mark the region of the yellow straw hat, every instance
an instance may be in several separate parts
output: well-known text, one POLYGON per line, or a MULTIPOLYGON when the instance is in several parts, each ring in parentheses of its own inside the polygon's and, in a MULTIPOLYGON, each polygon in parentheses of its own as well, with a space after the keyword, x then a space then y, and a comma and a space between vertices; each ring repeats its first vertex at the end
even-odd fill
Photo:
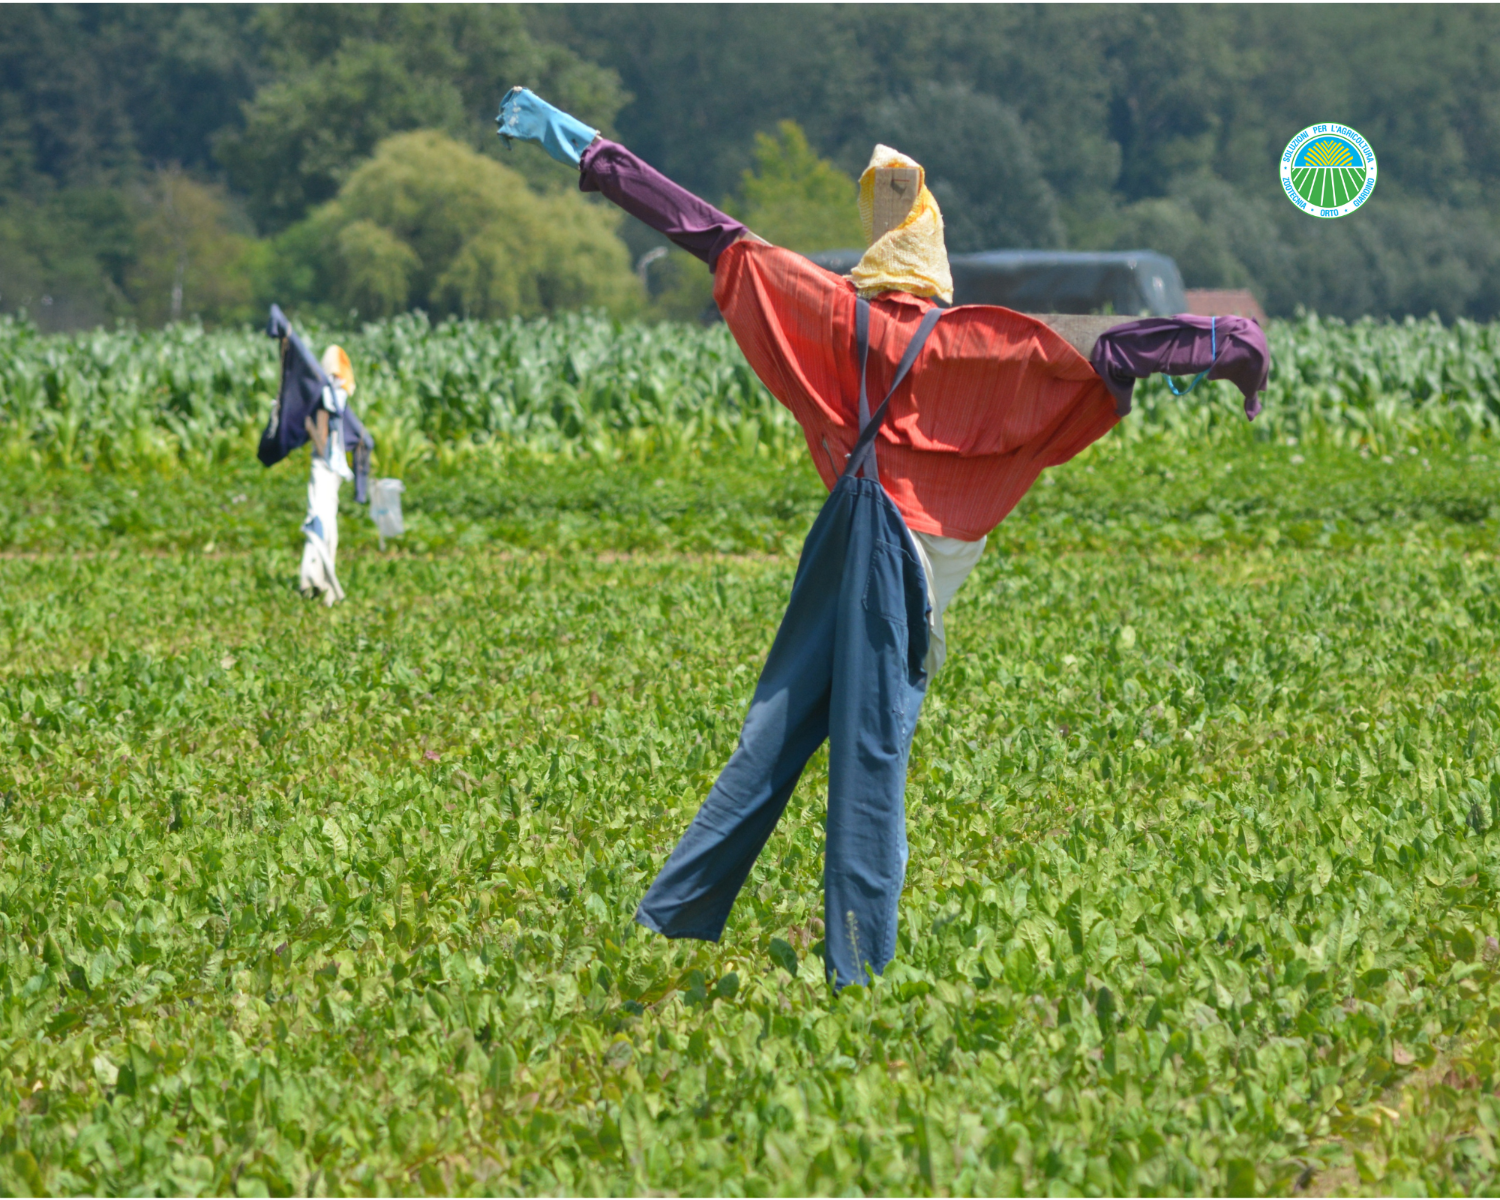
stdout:
POLYGON ((887 146, 877 145, 860 180, 859 197, 860 217, 867 241, 873 237, 875 176, 877 168, 915 168, 919 173, 919 193, 904 221, 872 242, 850 275, 860 296, 867 299, 886 291, 901 291, 951 302, 954 288, 944 241, 944 228, 940 208, 925 184, 925 173, 916 161, 887 146))
POLYGON ((327 347, 323 353, 321 363, 324 372, 335 379, 346 394, 351 395, 355 392, 355 380, 350 359, 342 347, 335 344, 327 347))

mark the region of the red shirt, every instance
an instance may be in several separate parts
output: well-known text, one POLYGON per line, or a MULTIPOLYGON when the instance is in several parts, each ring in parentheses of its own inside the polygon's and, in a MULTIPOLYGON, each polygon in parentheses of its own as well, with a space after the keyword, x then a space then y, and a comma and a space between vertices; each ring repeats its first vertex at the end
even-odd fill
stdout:
MULTIPOLYGON (((876 441, 880 480, 912 530, 971 541, 986 535, 1012 510, 1045 467, 1063 464, 1116 424, 1116 404, 1089 362, 1055 332, 1033 318, 997 306, 955 306, 940 319, 903 384, 892 398, 889 413, 876 441)), ((793 252, 745 238, 724 249, 715 267, 715 300, 757 376, 800 422, 820 476, 831 490, 857 437, 859 372, 855 333, 856 294, 852 284, 793 252)), ((867 392, 872 411, 886 394, 902 353, 932 301, 892 291, 872 300, 867 392)))

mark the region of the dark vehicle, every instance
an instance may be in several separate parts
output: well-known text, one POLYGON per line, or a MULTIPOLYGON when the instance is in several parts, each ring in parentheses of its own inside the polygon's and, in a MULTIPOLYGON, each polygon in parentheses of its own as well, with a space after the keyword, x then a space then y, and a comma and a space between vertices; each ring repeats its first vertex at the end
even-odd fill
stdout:
MULTIPOLYGON (((1120 317, 1167 316, 1190 311, 1181 276, 1173 258, 1151 251, 1089 252, 1002 250, 950 256, 956 304, 993 304, 1028 313, 1087 314, 1110 310, 1120 317)), ((847 274, 861 258, 861 250, 835 250, 810 255, 813 261, 836 273, 847 274)))

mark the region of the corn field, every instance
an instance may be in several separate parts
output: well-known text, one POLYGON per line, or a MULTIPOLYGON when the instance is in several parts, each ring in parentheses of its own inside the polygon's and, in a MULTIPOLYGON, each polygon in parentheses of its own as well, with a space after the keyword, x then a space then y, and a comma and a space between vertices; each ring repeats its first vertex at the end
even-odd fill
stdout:
MULTIPOLYGON (((793 454, 801 443, 796 425, 754 377, 725 327, 623 324, 585 313, 532 321, 431 323, 417 313, 346 332, 306 330, 316 346, 337 338, 349 351, 359 378, 358 406, 377 436, 380 470, 399 475, 413 460, 493 449, 608 457, 720 447, 793 454)), ((45 337, 25 322, 0 316, 0 455, 66 467, 87 462, 101 469, 212 464, 249 452, 278 385, 276 348, 256 329, 210 331, 187 323, 158 331, 127 328, 45 337)), ((1495 370, 1500 324, 1362 321, 1351 324, 1311 316, 1269 326, 1274 363, 1263 417, 1247 428, 1230 385, 1204 386, 1187 398, 1173 397, 1159 377, 1138 386, 1134 413, 1114 441, 1296 436, 1383 453, 1408 445, 1489 436, 1500 428, 1500 383, 1495 370)))

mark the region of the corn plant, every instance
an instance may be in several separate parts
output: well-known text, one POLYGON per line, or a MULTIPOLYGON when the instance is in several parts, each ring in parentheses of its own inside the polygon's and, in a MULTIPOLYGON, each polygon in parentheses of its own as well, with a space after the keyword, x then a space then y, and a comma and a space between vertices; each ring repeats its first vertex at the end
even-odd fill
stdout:
MULTIPOLYGON (((468 443, 540 453, 620 459, 698 453, 711 448, 782 457, 800 453, 801 439, 794 421, 757 380, 725 327, 623 324, 590 314, 498 322, 450 321, 435 326, 416 313, 341 333, 314 326, 306 331, 317 346, 337 338, 349 350, 359 378, 358 405, 390 445, 379 451, 394 474, 434 452, 451 459, 468 443)), ((208 331, 190 323, 152 332, 125 327, 47 338, 22 321, 0 317, 0 450, 11 458, 110 468, 210 465, 248 453, 277 388, 278 362, 274 345, 254 329, 208 331)), ((1270 325, 1273 365, 1264 416, 1248 430, 1230 384, 1207 385, 1186 398, 1173 397, 1158 377, 1137 387, 1135 411, 1114 441, 1123 446, 1146 437, 1174 441, 1253 437, 1314 439, 1385 455, 1405 446, 1489 437, 1500 427, 1499 325, 1359 321, 1351 324, 1309 316, 1270 325)))

